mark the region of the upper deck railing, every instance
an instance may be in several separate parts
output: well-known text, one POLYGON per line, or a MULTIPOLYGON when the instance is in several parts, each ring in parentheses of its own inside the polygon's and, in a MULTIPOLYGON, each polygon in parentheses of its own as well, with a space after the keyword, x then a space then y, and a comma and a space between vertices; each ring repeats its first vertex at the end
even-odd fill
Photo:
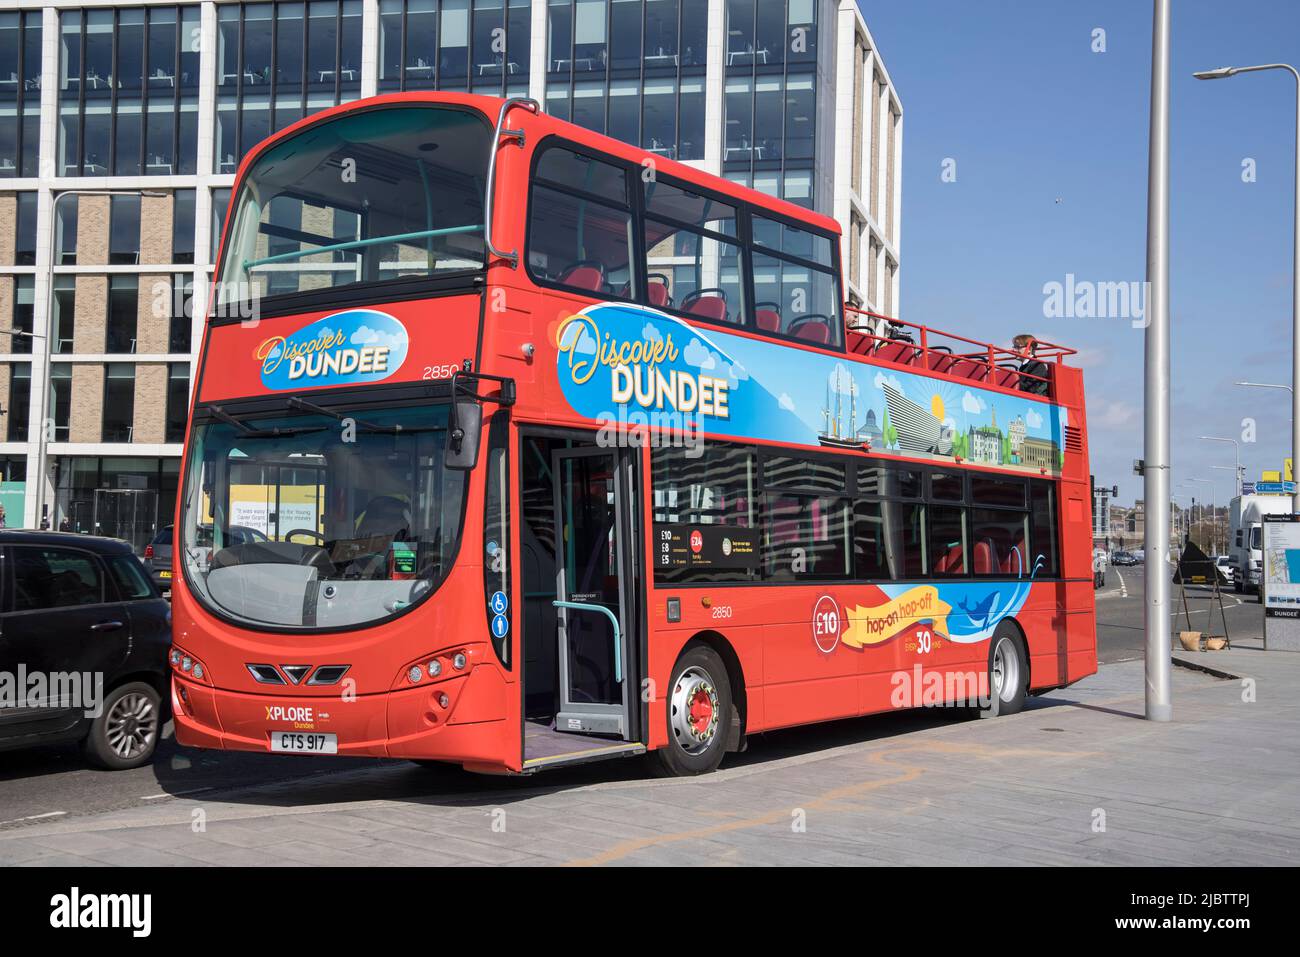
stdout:
POLYGON ((1077 354, 1077 350, 1036 338, 1034 356, 1015 349, 999 346, 846 305, 847 346, 850 353, 925 371, 944 373, 994 385, 1049 396, 1052 380, 1050 363, 1063 364, 1066 356, 1077 354), (1039 372, 1028 371, 1030 360, 1043 364, 1039 372))

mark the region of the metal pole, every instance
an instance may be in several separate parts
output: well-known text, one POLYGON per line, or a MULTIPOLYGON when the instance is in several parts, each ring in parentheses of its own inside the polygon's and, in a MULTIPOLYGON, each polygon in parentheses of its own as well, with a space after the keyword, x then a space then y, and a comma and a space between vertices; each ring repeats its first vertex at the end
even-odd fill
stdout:
MULTIPOLYGON (((1300 464, 1300 386, 1300 72, 1290 68, 1296 83, 1296 138, 1294 162, 1293 229, 1293 316, 1292 341, 1293 365, 1292 404, 1292 447, 1293 481, 1296 477, 1294 471, 1300 464)), ((1293 513, 1300 513, 1300 481, 1296 481, 1293 494, 1293 513)))
POLYGON ((1149 150, 1147 271, 1149 322, 1145 336, 1144 494, 1148 509, 1145 530, 1145 714, 1149 720, 1168 721, 1172 718, 1169 545, 1169 416, 1170 357, 1169 352, 1169 74, 1171 19, 1170 0, 1154 0, 1149 150))

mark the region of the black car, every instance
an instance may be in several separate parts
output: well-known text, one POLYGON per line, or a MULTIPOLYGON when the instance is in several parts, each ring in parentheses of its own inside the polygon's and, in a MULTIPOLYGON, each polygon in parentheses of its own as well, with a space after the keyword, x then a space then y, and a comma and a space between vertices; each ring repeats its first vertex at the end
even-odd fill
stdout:
POLYGON ((140 766, 151 760, 167 710, 169 675, 167 660, 171 642, 170 606, 154 586, 128 543, 114 539, 69 533, 0 530, 0 672, 10 676, 8 692, 0 684, 0 750, 67 741, 80 741, 88 760, 113 770, 140 766))

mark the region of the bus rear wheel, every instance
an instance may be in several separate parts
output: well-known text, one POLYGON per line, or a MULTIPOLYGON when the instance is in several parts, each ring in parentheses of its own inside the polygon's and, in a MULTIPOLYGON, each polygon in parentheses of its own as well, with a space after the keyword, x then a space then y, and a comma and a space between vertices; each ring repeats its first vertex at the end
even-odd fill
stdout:
POLYGON ((988 673, 989 693, 988 702, 980 708, 980 717, 992 717, 1017 713, 1023 709, 1027 696, 1029 673, 1023 645, 1014 627, 1005 623, 996 630, 990 645, 989 669, 988 673))
POLYGON ((692 776, 711 772, 720 765, 726 749, 732 712, 732 694, 725 665, 713 649, 697 643, 687 648, 675 664, 666 703, 668 743, 655 752, 656 771, 663 776, 692 776))

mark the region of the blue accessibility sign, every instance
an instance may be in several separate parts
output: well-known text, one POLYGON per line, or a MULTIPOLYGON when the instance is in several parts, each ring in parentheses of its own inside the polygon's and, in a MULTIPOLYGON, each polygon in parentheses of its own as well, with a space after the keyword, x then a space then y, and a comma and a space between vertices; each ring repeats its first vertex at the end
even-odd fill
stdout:
POLYGON ((509 622, 505 615, 501 614, 496 614, 492 620, 491 629, 494 636, 499 639, 503 638, 508 634, 509 628, 509 622))
POLYGON ((491 597, 489 603, 490 610, 496 615, 504 615, 508 609, 508 601, 507 597, 503 591, 495 591, 491 597))

